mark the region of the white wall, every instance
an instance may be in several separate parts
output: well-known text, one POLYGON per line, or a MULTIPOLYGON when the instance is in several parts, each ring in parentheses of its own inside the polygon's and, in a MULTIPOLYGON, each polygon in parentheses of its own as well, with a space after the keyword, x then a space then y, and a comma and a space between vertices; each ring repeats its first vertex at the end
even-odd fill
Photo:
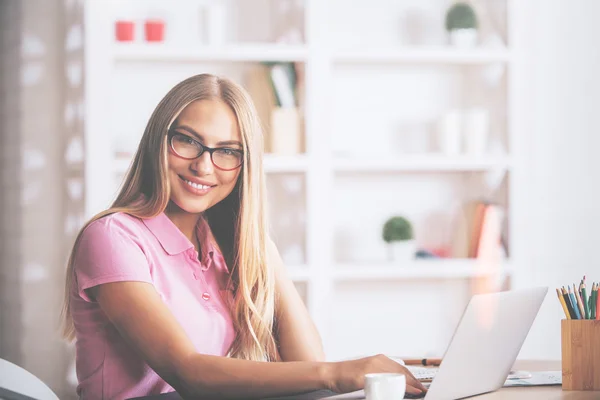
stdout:
MULTIPOLYGON (((529 248, 530 268, 518 275, 518 285, 549 285, 552 291, 557 287, 578 282, 584 274, 591 280, 600 281, 600 256, 598 252, 600 216, 600 192, 596 183, 600 180, 600 159, 597 155, 600 145, 598 109, 600 102, 600 54, 597 50, 600 27, 596 20, 600 12, 600 2, 587 0, 537 0, 530 3, 535 15, 531 22, 535 25, 530 38, 531 63, 527 66, 532 89, 531 108, 530 176, 531 180, 529 212, 530 221, 529 234, 524 236, 529 248)), ((562 313, 555 293, 550 292, 520 355, 525 358, 560 358, 560 320, 562 313)))

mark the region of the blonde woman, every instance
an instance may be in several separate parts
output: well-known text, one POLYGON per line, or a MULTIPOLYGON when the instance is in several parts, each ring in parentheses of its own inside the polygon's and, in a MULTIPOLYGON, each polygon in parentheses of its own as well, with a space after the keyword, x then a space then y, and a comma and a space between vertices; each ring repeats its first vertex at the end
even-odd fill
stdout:
POLYGON ((224 78, 204 74, 189 78, 175 86, 161 101, 150 118, 129 173, 112 207, 96 216, 86 225, 76 240, 67 270, 64 312, 65 338, 76 340, 76 367, 79 384, 77 390, 81 399, 120 399, 176 391, 184 398, 261 398, 327 388, 337 392, 347 392, 362 388, 364 374, 375 372, 399 372, 407 375, 410 393, 421 393, 425 389, 403 366, 382 355, 344 362, 325 362, 320 338, 294 286, 288 277, 277 249, 267 235, 264 179, 262 167, 262 136, 259 122, 248 94, 238 85, 224 78))

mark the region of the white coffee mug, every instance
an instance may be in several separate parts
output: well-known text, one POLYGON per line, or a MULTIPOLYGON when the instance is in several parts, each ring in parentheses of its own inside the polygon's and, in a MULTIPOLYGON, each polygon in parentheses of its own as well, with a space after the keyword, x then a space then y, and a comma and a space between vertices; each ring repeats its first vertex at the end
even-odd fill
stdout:
POLYGON ((365 375, 365 396, 367 400, 390 400, 403 399, 406 391, 406 379, 405 375, 396 373, 372 373, 365 375))

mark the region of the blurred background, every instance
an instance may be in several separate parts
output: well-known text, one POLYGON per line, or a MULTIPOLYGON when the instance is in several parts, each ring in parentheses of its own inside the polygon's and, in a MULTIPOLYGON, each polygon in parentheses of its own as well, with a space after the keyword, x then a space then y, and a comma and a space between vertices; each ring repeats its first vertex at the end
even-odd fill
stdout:
POLYGON ((596 155, 599 145, 600 55, 597 51, 600 5, 597 0, 368 0, 1 0, 1 28, 0 155, 2 186, 0 198, 0 356, 29 370, 50 385, 61 399, 75 398, 74 348, 60 339, 58 327, 66 261, 75 236, 86 220, 111 205, 153 108, 172 86, 191 75, 208 72, 226 76, 243 85, 252 94, 265 129, 265 159, 271 232, 296 285, 319 328, 329 360, 379 353, 397 356, 441 356, 471 294, 543 285, 551 289, 518 358, 560 360, 560 320, 563 316, 553 288, 600 278, 597 253, 600 162, 596 155))

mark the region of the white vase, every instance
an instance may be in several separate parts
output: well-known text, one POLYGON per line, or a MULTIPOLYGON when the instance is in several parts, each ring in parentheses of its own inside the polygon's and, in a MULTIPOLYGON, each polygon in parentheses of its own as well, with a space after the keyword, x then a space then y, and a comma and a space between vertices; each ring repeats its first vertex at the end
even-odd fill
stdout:
POLYGON ((415 258, 416 250, 416 240, 407 240, 405 241, 398 241, 392 242, 388 244, 389 249, 390 261, 397 263, 407 262, 412 260, 415 258))
POLYGON ((471 48, 477 45, 478 37, 478 33, 477 29, 473 28, 467 29, 455 29, 450 31, 449 34, 450 44, 456 47, 463 48, 471 48))
POLYGON ((205 29, 204 36, 209 46, 217 46, 225 44, 227 42, 226 31, 228 24, 228 18, 226 6, 219 3, 213 3, 204 10, 204 21, 205 29))
POLYGON ((473 108, 465 111, 464 126, 465 152, 470 155, 480 157, 485 155, 487 149, 490 123, 489 120, 489 112, 484 108, 473 108))
POLYGON ((438 123, 438 141, 441 152, 447 155, 458 155, 461 151, 461 147, 462 137, 461 133, 462 129, 461 113, 457 110, 450 110, 443 114, 438 123))

